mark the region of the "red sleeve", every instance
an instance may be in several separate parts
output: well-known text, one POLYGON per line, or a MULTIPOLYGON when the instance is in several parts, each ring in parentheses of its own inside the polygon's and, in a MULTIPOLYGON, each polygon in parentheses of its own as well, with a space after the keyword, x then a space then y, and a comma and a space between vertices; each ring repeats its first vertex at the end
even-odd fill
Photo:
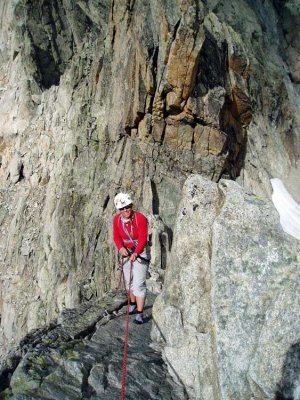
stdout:
POLYGON ((138 229, 138 243, 135 252, 138 256, 142 252, 147 243, 148 239, 148 223, 147 219, 144 215, 140 213, 136 213, 138 229))
POLYGON ((120 234, 120 215, 118 214, 114 217, 113 222, 113 239, 118 250, 120 250, 123 246, 123 242, 122 238, 120 234))

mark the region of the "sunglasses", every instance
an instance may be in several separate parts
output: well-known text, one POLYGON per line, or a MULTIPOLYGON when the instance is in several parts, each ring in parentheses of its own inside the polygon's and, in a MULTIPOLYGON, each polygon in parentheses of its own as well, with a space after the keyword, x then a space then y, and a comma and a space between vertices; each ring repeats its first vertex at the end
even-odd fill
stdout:
POLYGON ((132 208, 132 205, 128 205, 119 209, 120 211, 127 210, 132 208))

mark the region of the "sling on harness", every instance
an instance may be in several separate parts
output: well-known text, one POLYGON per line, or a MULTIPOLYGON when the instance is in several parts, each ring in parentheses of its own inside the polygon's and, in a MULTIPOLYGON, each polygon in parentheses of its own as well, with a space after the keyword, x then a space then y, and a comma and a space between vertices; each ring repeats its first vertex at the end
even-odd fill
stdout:
MULTIPOLYGON (((129 239, 129 240, 133 245, 134 246, 133 249, 130 249, 125 246, 124 246, 129 254, 133 254, 135 250, 137 245, 137 241, 133 240, 133 239, 127 229, 125 225, 123 219, 122 222, 122 226, 125 233, 129 239)), ((136 255, 138 256, 136 257, 142 261, 149 263, 150 261, 150 260, 145 258, 140 255, 136 255)))
MULTIPOLYGON (((141 260, 142 261, 149 263, 150 261, 150 260, 143 257, 139 255, 137 255, 137 258, 141 260)), ((125 246, 125 248, 130 255, 134 253, 135 248, 131 249, 130 249, 125 246)))

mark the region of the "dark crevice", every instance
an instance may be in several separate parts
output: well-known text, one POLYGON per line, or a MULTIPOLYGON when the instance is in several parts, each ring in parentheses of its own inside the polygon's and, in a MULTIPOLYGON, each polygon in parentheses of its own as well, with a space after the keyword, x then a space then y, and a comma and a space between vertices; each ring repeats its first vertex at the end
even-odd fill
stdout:
POLYGON ((161 146, 164 142, 165 135, 166 131, 166 125, 165 123, 163 129, 162 134, 160 140, 160 144, 161 146))
POLYGON ((112 23, 114 19, 114 6, 115 2, 116 1, 112 0, 111 7, 111 19, 112 23))
POLYGON ((299 84, 300 82, 299 80, 294 79, 293 75, 289 72, 288 75, 292 83, 297 84, 299 84))
MULTIPOLYGON (((133 127, 132 125, 131 129, 138 129, 139 124, 143 119, 145 115, 145 112, 137 111, 137 113, 134 120, 133 127)), ((145 108, 146 104, 145 105, 144 103, 144 111, 146 107, 145 108)), ((145 97, 145 104, 146 103, 146 99, 145 97)))
POLYGON ((168 245, 168 236, 165 231, 159 235, 159 239, 161 251, 161 269, 165 270, 167 267, 167 263, 168 245))
POLYGON ((128 12, 132 13, 133 11, 134 6, 135 4, 135 0, 127 0, 126 8, 128 12))
POLYGON ((105 199, 102 207, 104 212, 105 208, 106 209, 110 199, 110 197, 108 194, 105 199))
POLYGON ((280 383, 277 386, 277 390, 275 396, 275 400, 294 400, 296 399, 295 395, 297 388, 299 384, 300 368, 300 343, 298 342, 290 347, 286 355, 282 370, 282 375, 280 383))
POLYGON ((172 41, 174 41, 176 37, 177 33, 178 30, 181 22, 181 19, 179 19, 176 23, 174 27, 173 33, 172 36, 172 41))
POLYGON ((128 125, 126 125, 124 129, 125 133, 124 131, 124 135, 129 136, 131 136, 131 133, 132 127, 128 125))
POLYGON ((129 29, 132 19, 134 6, 135 4, 135 0, 127 0, 126 9, 126 10, 128 14, 127 25, 127 29, 129 29))
POLYGON ((108 365, 104 365, 103 383, 104 389, 106 389, 109 385, 108 379, 109 369, 108 365))
MULTIPOLYGON (((159 46, 156 46, 154 49, 153 53, 151 59, 152 57, 152 66, 151 64, 152 71, 153 81, 155 84, 157 77, 157 70, 158 62, 159 46)), ((155 93, 156 89, 154 86, 153 90, 153 94, 155 93)))
POLYGON ((152 51, 151 62, 151 71, 153 79, 154 86, 153 88, 153 92, 149 93, 151 97, 150 100, 149 110, 147 110, 147 112, 152 113, 153 111, 153 106, 154 98, 156 90, 157 84, 156 86, 157 76, 157 72, 158 58, 159 48, 157 45, 154 49, 153 53, 152 51))
POLYGON ((166 226, 165 229, 166 232, 168 236, 168 242, 169 246, 168 251, 171 251, 173 240, 173 231, 170 227, 166 226))
POLYGON ((21 180, 25 179, 24 172, 24 165, 22 164, 20 168, 19 175, 19 177, 18 182, 23 181, 21 180))
POLYGON ((152 235, 150 232, 148 239, 148 244, 151 248, 152 244, 152 235))
POLYGON ((117 27, 113 26, 112 36, 111 40, 111 44, 112 48, 114 47, 115 39, 116 32, 116 28, 117 27))
POLYGON ((201 118, 196 116, 194 116, 194 123, 196 127, 197 123, 198 125, 215 127, 214 126, 213 124, 209 122, 209 123, 201 118))
POLYGON ((191 144, 191 151, 193 155, 193 159, 194 161, 195 153, 195 131, 193 131, 192 139, 191 144))
POLYGON ((194 88, 191 94, 191 96, 196 98, 205 95, 203 88, 207 91, 216 87, 226 87, 227 72, 228 68, 227 63, 227 43, 223 41, 220 49, 216 40, 209 31, 205 30, 205 39, 200 52, 197 75, 194 88))
POLYGON ((11 377, 13 373, 19 364, 22 358, 20 354, 14 354, 13 356, 9 356, 9 362, 7 368, 3 368, 1 371, 0 376, 0 392, 1 392, 10 387, 10 383, 11 377))
POLYGON ((81 388, 82 397, 85 399, 88 399, 92 397, 92 396, 96 396, 96 393, 94 389, 90 385, 88 381, 89 379, 90 373, 92 369, 93 365, 89 365, 87 369, 84 370, 82 381, 81 388))
POLYGON ((95 81, 96 79, 96 85, 99 81, 100 74, 103 66, 103 58, 100 58, 98 64, 96 74, 95 81))
MULTIPOLYGON (((108 320, 113 318, 117 318, 117 316, 107 312, 105 316, 99 318, 97 321, 92 321, 94 322, 84 330, 74 337, 76 339, 86 339, 90 340, 92 338, 95 333, 97 329, 97 323, 104 318, 107 318, 108 320)), ((115 308, 113 311, 116 313, 127 304, 127 298, 120 306, 115 308)))
POLYGON ((154 215, 159 215, 159 198, 156 185, 151 179, 151 187, 153 200, 152 201, 152 211, 154 215))
POLYGON ((217 181, 223 178, 235 180, 240 174, 240 172, 244 165, 247 148, 247 131, 244 129, 239 121, 239 115, 235 115, 235 105, 227 95, 221 112, 220 123, 221 130, 227 135, 227 139, 223 149, 222 154, 228 153, 228 157, 221 173, 217 181))

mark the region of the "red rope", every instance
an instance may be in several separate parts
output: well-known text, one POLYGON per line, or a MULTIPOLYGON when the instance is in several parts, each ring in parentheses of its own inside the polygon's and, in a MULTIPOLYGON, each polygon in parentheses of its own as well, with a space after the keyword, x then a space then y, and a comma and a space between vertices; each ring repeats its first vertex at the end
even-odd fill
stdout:
POLYGON ((126 316, 125 331, 124 343, 123 358, 122 376, 121 391, 121 400, 125 400, 125 391, 126 379, 127 359, 128 342, 129 326, 129 317, 130 297, 130 289, 132 277, 132 271, 133 263, 131 260, 130 265, 130 277, 129 282, 128 299, 126 316))

